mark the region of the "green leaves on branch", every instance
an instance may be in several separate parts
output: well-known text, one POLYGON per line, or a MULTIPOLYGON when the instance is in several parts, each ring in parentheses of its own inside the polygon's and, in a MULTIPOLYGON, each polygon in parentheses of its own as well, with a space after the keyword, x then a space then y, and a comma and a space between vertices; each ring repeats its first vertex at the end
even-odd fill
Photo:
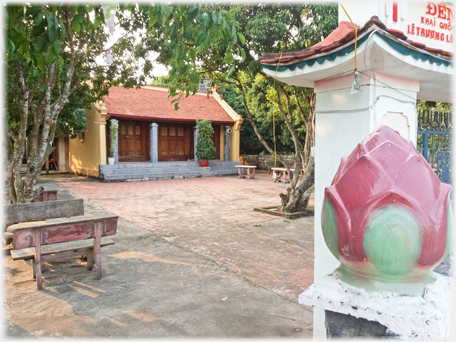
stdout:
POLYGON ((68 15, 70 19, 69 25, 73 33, 73 39, 80 39, 74 35, 80 35, 86 37, 96 31, 104 21, 103 11, 99 10, 94 12, 95 14, 94 22, 91 21, 89 14, 97 5, 53 5, 27 5, 17 6, 11 5, 6 7, 7 17, 6 25, 7 31, 7 53, 9 61, 17 53, 28 62, 40 68, 53 63, 58 60, 68 44, 68 33, 64 23, 68 15))
POLYGON ((226 52, 224 61, 228 64, 233 63, 238 55, 240 60, 245 57, 245 52, 238 48, 246 42, 243 34, 237 32, 238 23, 235 19, 233 13, 214 5, 172 5, 158 4, 147 9, 141 7, 139 11, 148 15, 147 26, 147 35, 154 37, 160 36, 159 41, 159 52, 164 57, 159 57, 160 62, 171 67, 170 78, 171 83, 179 81, 179 88, 187 94, 196 92, 201 78, 197 62, 198 56, 206 53, 214 46, 221 48, 226 52))

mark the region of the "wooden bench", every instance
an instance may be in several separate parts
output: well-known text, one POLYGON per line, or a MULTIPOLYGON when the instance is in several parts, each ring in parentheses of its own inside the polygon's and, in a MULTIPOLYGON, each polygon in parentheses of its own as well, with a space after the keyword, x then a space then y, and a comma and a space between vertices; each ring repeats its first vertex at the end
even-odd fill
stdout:
POLYGON ((79 216, 78 217, 60 218, 43 221, 28 222, 16 224, 9 226, 7 230, 13 234, 13 249, 11 253, 13 260, 31 260, 33 271, 33 278, 36 279, 38 291, 42 289, 42 262, 47 261, 65 259, 76 256, 83 256, 87 257, 87 269, 90 271, 95 263, 96 267, 96 275, 94 279, 101 279, 101 260, 100 247, 115 244, 109 237, 116 234, 118 216, 93 217, 79 216))
POLYGON ((255 179, 255 172, 256 166, 246 165, 236 165, 234 166, 238 168, 239 179, 240 178, 255 179), (250 173, 250 170, 253 170, 253 173, 250 173))

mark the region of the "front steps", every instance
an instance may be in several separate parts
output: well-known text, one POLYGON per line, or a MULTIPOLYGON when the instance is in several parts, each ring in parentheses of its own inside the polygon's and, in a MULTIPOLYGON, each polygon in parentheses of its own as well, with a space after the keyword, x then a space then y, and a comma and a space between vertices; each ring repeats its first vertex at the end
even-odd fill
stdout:
POLYGON ((99 177, 105 181, 136 181, 147 180, 170 179, 177 179, 201 177, 222 176, 234 174, 238 173, 237 169, 234 165, 241 165, 241 162, 209 161, 208 167, 210 170, 208 171, 195 162, 169 162, 147 163, 131 163, 108 165, 100 165, 99 170, 99 177))

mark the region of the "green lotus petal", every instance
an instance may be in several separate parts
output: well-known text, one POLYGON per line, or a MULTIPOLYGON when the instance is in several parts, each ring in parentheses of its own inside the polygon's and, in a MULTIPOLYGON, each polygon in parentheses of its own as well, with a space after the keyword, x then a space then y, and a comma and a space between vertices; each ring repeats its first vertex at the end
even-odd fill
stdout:
POLYGON ((329 199, 325 198, 322 210, 322 215, 321 220, 323 235, 326 243, 332 254, 339 260, 338 245, 337 220, 336 214, 334 209, 329 199))
POLYGON ((364 251, 370 262, 380 271, 389 275, 405 275, 411 272, 415 267, 420 257, 422 245, 422 236, 419 225, 411 213, 404 208, 396 206, 389 206, 375 212, 373 217, 366 229, 363 242, 364 251))

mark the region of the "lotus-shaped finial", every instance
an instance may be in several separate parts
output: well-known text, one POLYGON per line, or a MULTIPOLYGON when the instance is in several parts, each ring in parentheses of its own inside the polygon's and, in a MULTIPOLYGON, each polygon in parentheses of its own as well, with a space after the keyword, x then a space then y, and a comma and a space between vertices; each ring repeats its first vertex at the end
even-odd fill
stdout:
POLYGON ((441 182, 421 154, 419 154, 411 142, 404 139, 396 132, 387 126, 381 126, 359 144, 349 156, 342 159, 331 186, 326 188, 322 214, 322 226, 325 242, 334 256, 341 262, 340 275, 348 282, 371 284, 394 284, 385 288, 395 291, 398 284, 418 284, 425 285, 429 280, 432 269, 442 261, 451 249, 453 216, 449 197, 451 186, 441 182))

